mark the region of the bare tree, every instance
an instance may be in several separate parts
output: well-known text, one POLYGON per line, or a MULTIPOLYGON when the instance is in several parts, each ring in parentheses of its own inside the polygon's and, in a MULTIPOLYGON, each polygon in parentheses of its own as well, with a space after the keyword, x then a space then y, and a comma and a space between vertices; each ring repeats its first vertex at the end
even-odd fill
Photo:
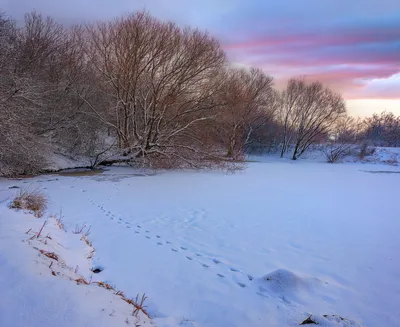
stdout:
POLYGON ((220 112, 217 120, 218 124, 217 128, 222 138, 222 142, 227 149, 227 156, 236 159, 242 154, 246 147, 251 144, 253 134, 267 124, 271 117, 271 105, 274 94, 272 88, 273 78, 267 75, 259 69, 244 69, 228 68, 226 72, 222 75, 224 81, 221 90, 220 100, 223 108, 220 112))
POLYGON ((334 163, 341 159, 348 154, 354 149, 355 144, 360 140, 361 122, 360 120, 353 117, 347 116, 341 117, 333 124, 329 138, 326 144, 324 144, 322 149, 329 163, 334 163))
POLYGON ((77 97, 75 93, 71 92, 71 84, 77 82, 77 77, 82 75, 83 52, 78 56, 76 44, 71 34, 64 28, 52 19, 34 12, 25 15, 25 23, 21 28, 17 28, 13 22, 2 15, 0 21, 1 48, 0 55, 0 121, 1 133, 5 135, 2 139, 0 159, 2 166, 2 174, 36 173, 46 166, 46 159, 53 150, 60 146, 70 153, 82 148, 89 149, 94 137, 99 136, 94 127, 98 128, 93 119, 84 113, 84 102, 77 97))
POLYGON ((365 128, 364 135, 365 139, 375 145, 392 147, 396 147, 400 146, 400 116, 396 117, 393 113, 389 112, 383 112, 380 114, 375 114, 371 117, 365 118, 363 123, 365 128))
POLYGON ((18 30, 13 20, 9 19, 6 15, 2 14, 0 17, 0 140, 0 175, 10 176, 15 174, 24 173, 34 173, 44 164, 44 158, 40 141, 35 138, 33 132, 33 128, 27 119, 29 116, 27 112, 27 108, 38 99, 38 95, 33 91, 33 87, 28 78, 15 74, 18 67, 18 49, 19 45, 18 30))
POLYGON ((225 63, 225 56, 217 41, 207 34, 188 28, 183 29, 172 23, 161 22, 144 12, 140 12, 108 23, 100 23, 87 27, 87 56, 102 82, 102 87, 108 107, 101 111, 82 94, 78 94, 101 122, 115 132, 119 146, 126 156, 134 160, 152 160, 156 162, 162 161, 171 165, 200 166, 216 157, 216 149, 205 147, 198 134, 200 125, 204 128, 204 122, 215 119, 217 105, 215 101, 216 86, 214 77, 225 63))
POLYGON ((291 144, 294 148, 292 158, 294 161, 300 156, 313 144, 320 138, 328 133, 336 121, 346 113, 345 103, 341 95, 334 92, 328 88, 323 86, 320 82, 315 82, 308 84, 304 79, 294 78, 289 81, 287 87, 282 93, 282 101, 280 115, 281 122, 284 127, 281 154, 282 157, 288 150, 291 144))

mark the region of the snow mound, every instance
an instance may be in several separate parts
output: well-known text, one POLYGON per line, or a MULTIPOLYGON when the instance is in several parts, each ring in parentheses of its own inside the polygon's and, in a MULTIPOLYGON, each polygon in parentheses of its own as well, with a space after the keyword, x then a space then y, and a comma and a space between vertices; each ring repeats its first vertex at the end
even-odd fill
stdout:
POLYGON ((264 297, 274 296, 280 299, 287 304, 295 302, 299 304, 308 304, 315 297, 319 296, 324 293, 326 293, 325 284, 317 278, 311 277, 301 277, 290 271, 283 269, 278 269, 266 275, 258 281, 259 290, 258 294, 264 297))
POLYGON ((318 326, 331 327, 363 327, 360 324, 352 320, 345 318, 342 317, 338 315, 322 315, 314 316, 313 314, 312 319, 318 326))
POLYGON ((261 287, 271 292, 279 294, 295 294, 301 292, 308 291, 312 291, 317 285, 321 283, 319 279, 315 278, 307 277, 301 277, 290 271, 283 269, 278 269, 262 277, 261 287))
POLYGON ((263 277, 263 279, 271 290, 279 293, 292 292, 305 287, 305 283, 302 278, 287 270, 283 269, 279 269, 272 272, 263 277))

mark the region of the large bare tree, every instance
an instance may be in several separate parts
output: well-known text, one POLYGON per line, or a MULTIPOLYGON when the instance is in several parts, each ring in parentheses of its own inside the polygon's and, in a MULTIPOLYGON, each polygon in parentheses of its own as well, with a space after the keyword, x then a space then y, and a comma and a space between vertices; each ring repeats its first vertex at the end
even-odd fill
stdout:
POLYGON ((198 132, 207 127, 205 122, 215 119, 218 105, 215 100, 215 94, 219 88, 215 77, 226 61, 224 52, 220 48, 219 43, 207 34, 190 28, 181 28, 170 22, 161 22, 144 12, 139 12, 114 21, 95 24, 87 27, 87 56, 102 82, 102 91, 107 102, 107 109, 101 110, 90 102, 84 95, 80 94, 81 98, 87 103, 98 119, 115 132, 119 146, 131 160, 151 160, 175 166, 181 164, 191 166, 201 165, 216 157, 216 149, 205 147, 198 132))
POLYGON ((227 156, 236 159, 242 154, 245 149, 252 141, 253 134, 267 124, 271 119, 273 108, 274 91, 272 87, 273 81, 273 77, 266 75, 261 69, 246 69, 228 68, 226 72, 222 75, 224 81, 221 90, 220 100, 223 107, 218 117, 217 132, 221 137, 223 143, 227 150, 227 156))
POLYGON ((302 78, 292 78, 288 83, 286 88, 282 93, 281 107, 279 117, 284 129, 281 152, 281 157, 293 146, 292 160, 296 160, 300 156, 313 144, 320 138, 328 133, 336 121, 346 113, 345 103, 341 95, 336 93, 319 82, 308 83, 302 78))

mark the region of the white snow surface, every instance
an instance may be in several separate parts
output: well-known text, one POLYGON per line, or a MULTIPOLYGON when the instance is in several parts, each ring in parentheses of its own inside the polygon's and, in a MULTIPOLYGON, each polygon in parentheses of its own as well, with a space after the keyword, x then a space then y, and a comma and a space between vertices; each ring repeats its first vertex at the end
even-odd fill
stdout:
MULTIPOLYGON (((0 180, 0 188, 8 195, 10 186, 41 187, 51 200, 47 213, 58 213, 62 207, 66 229, 71 232, 78 225, 91 225, 90 239, 95 250, 93 265, 105 269, 95 277, 116 286, 130 297, 146 293, 148 309, 154 324, 159 327, 192 326, 210 327, 257 326, 296 326, 310 316, 322 326, 377 326, 394 327, 400 325, 400 267, 398 251, 400 247, 400 212, 398 203, 400 191, 400 169, 394 166, 356 163, 331 164, 302 160, 294 162, 263 157, 249 164, 246 170, 231 174, 219 172, 160 172, 152 176, 141 176, 129 168, 112 168, 102 174, 76 177, 51 175, 22 180, 0 180)), ((117 318, 100 311, 104 305, 85 299, 101 296, 87 293, 104 290, 57 278, 32 267, 36 252, 23 242, 30 221, 40 227, 44 218, 39 219, 9 210, 3 200, 0 213, 0 326, 117 326, 116 319, 123 322, 125 309, 121 309, 117 318), (44 323, 31 324, 24 317, 44 323)), ((81 261, 72 255, 71 261, 81 261)))
POLYGON ((6 204, 11 193, 8 189, 1 189, 0 195, 0 327, 11 327, 67 327, 71 326, 104 327, 114 326, 118 327, 127 326, 151 326, 151 321, 141 313, 136 316, 132 315, 133 307, 117 296, 113 292, 100 287, 95 283, 103 280, 91 271, 94 267, 90 259, 94 253, 92 248, 81 239, 82 235, 60 230, 54 218, 50 217, 38 219, 31 215, 21 211, 17 212, 8 209, 6 204), (82 278, 92 283, 87 285, 75 283, 78 278, 82 278), (45 256, 44 252, 56 254, 58 261, 45 256), (46 223, 39 237, 36 237, 45 221, 46 223))

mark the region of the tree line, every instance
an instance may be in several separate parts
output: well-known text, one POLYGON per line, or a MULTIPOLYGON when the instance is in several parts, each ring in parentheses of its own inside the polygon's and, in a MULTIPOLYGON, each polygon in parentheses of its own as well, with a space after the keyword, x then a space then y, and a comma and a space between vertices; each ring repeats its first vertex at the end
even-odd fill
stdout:
POLYGON ((30 174, 39 172, 47 165, 53 152, 88 158, 92 167, 103 163, 125 162, 146 167, 167 168, 227 168, 243 159, 246 152, 256 151, 279 152, 283 157, 289 153, 293 159, 297 159, 314 144, 324 142, 331 145, 363 139, 385 146, 399 146, 400 119, 392 114, 375 115, 361 122, 348 117, 342 96, 319 82, 308 82, 302 78, 292 78, 282 92, 275 89, 273 77, 256 68, 246 69, 232 67, 218 41, 207 33, 196 29, 158 20, 146 12, 138 12, 117 19, 66 28, 51 18, 32 11, 25 15, 24 23, 20 28, 13 19, 4 14, 0 16, 0 175, 30 174))

